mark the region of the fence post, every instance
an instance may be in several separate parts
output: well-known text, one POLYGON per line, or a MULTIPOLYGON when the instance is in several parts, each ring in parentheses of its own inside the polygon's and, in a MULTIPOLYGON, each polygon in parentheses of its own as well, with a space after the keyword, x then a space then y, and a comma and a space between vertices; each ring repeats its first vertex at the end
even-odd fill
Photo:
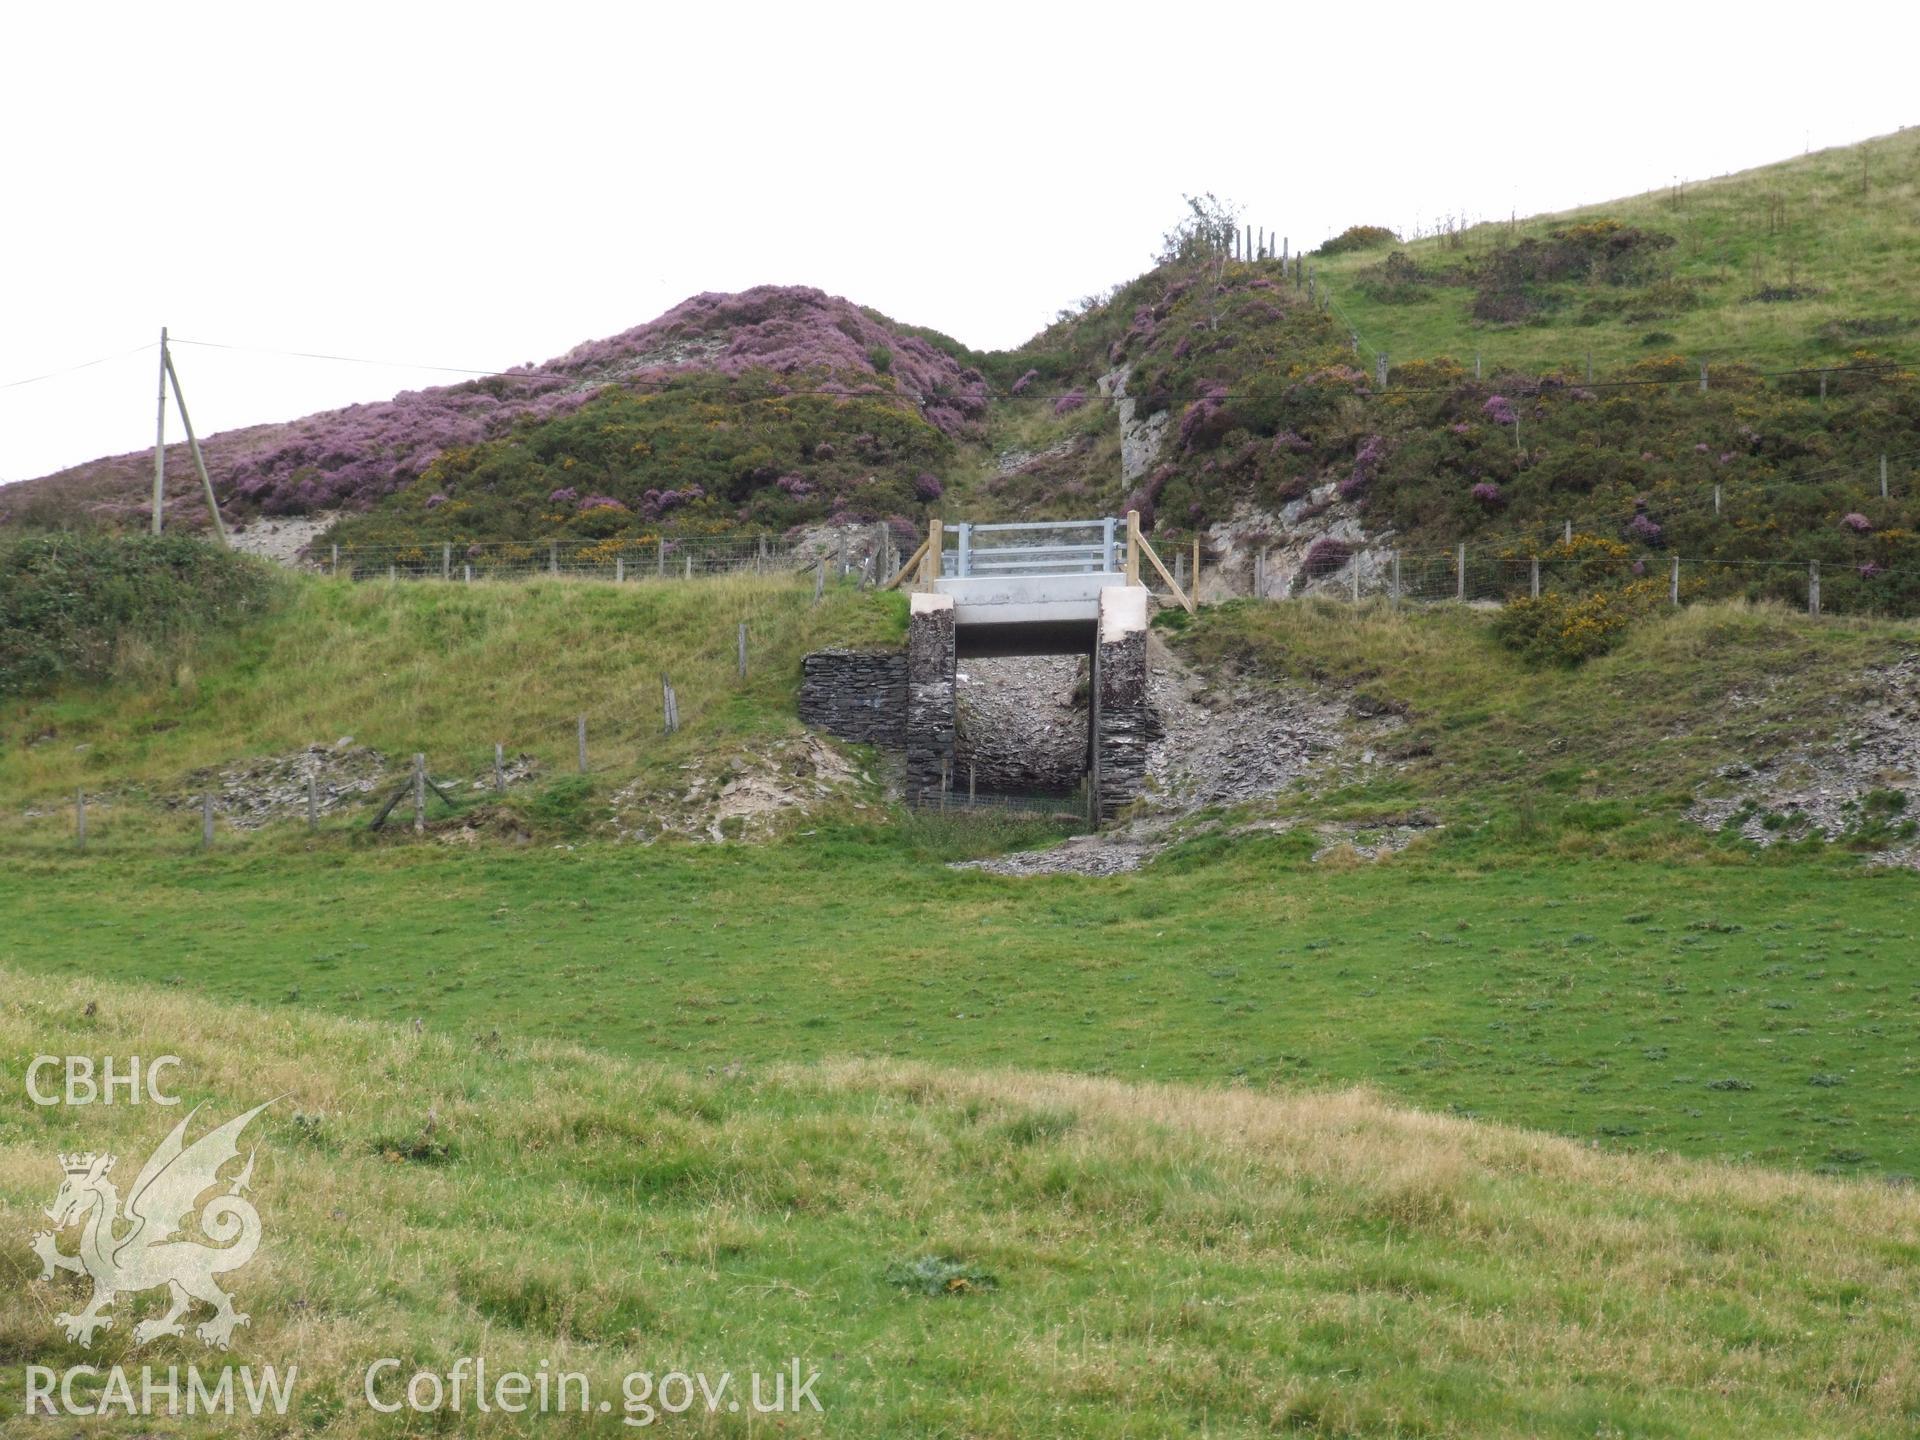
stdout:
POLYGON ((1563 539, 1564 544, 1570 545, 1573 537, 1573 526, 1570 518, 1564 522, 1563 539))
POLYGON ((1175 552, 1174 581, 1182 589, 1186 589, 1186 557, 1184 548, 1175 552))
POLYGON ((1535 600, 1539 600, 1541 591, 1540 582, 1540 565, 1538 555, 1533 555, 1530 560, 1530 597, 1535 600))
POLYGON ((337 579, 339 572, 339 546, 337 542, 331 545, 331 572, 333 577, 337 579))
POLYGON ((1714 513, 1719 516, 1722 510, 1722 485, 1716 482, 1713 488, 1713 497, 1714 513))
POLYGON ((473 576, 472 566, 471 562, 463 562, 463 573, 464 583, 471 584, 473 576))
POLYGON ((1591 385, 1594 378, 1593 356, 1591 350, 1587 350, 1585 358, 1585 373, 1586 383, 1591 385))
POLYGON ((584 774, 588 773, 587 724, 587 716, 583 713, 577 717, 577 760, 579 773, 584 774))
POLYGON ((1883 500, 1888 498, 1888 462, 1886 454, 1882 453, 1879 458, 1879 471, 1880 495, 1883 500))
POLYGON ((1481 352, 1477 350, 1474 353, 1474 373, 1476 381, 1482 379, 1482 359, 1481 352))
POLYGON ((1809 564, 1809 615, 1816 617, 1820 615, 1821 607, 1819 561, 1813 559, 1809 564))
POLYGON ((309 767, 307 778, 307 824, 310 832, 317 830, 318 812, 317 777, 316 771, 309 767))
POLYGON ((940 790, 940 811, 945 814, 948 804, 948 798, 951 787, 951 758, 943 755, 941 763, 940 790))
POLYGON ((664 537, 660 537, 657 543, 656 570, 656 578, 664 579, 664 564, 666 545, 664 537))
POLYGON ((693 572, 692 561, 692 553, 689 549, 684 555, 683 579, 687 581, 691 581, 693 572))
POLYGON ((443 542, 442 567, 442 578, 444 582, 450 580, 451 560, 451 542, 443 542))
POLYGON ((1352 603, 1357 605, 1360 600, 1360 568, 1356 556, 1349 564, 1351 596, 1352 603))
POLYGON ((1384 390, 1388 385, 1389 359, 1387 352, 1381 351, 1376 358, 1376 366, 1377 388, 1384 390))
POLYGON ((1677 607, 1680 603, 1680 585, 1681 563, 1680 557, 1676 553, 1672 558, 1670 580, 1670 603, 1677 607))
POLYGON ((84 792, 83 788, 76 790, 76 848, 84 851, 86 844, 86 814, 84 792))
POLYGON ((1456 598, 1463 603, 1466 599, 1466 576, 1467 548, 1464 541, 1458 545, 1456 561, 1456 598))
POLYGON ((549 566, 550 574, 558 575, 558 540, 550 542, 549 566))
POLYGON ((1265 554, 1263 549, 1255 552, 1253 571, 1253 590, 1255 599, 1264 598, 1265 582, 1264 572, 1265 566, 1265 554))
POLYGON ((1819 398, 1823 404, 1827 398, 1828 380, 1828 371, 1823 368, 1820 372, 1820 381, 1819 398))
POLYGON ((624 583, 624 554, 616 555, 616 568, 615 580, 616 584, 624 583))
POLYGON ((746 678, 748 670, 747 649, 747 624, 743 621, 738 624, 737 640, 738 662, 738 675, 743 682, 746 678))
POLYGON ((969 769, 969 784, 968 789, 969 807, 975 806, 976 798, 976 766, 970 762, 969 769))
POLYGON ((1392 568, 1391 591, 1391 603, 1397 609, 1402 598, 1401 575, 1401 558, 1400 551, 1396 548, 1391 553, 1392 568))
POLYGON ((826 561, 824 555, 818 559, 815 569, 816 573, 816 580, 814 590, 814 603, 819 604, 823 596, 826 567, 826 561))
POLYGON ((496 742, 494 748, 494 787, 496 795, 504 795, 505 789, 504 760, 504 748, 502 742, 496 742))
POLYGON ((413 758, 413 775, 414 829, 416 834, 424 832, 426 805, 425 797, 426 789, 426 776, 423 753, 416 753, 413 758))
POLYGON ((1197 534, 1192 542, 1192 588, 1189 593, 1195 604, 1198 605, 1201 574, 1201 554, 1199 538, 1197 534))
POLYGON ((390 583, 397 579, 396 566, 393 562, 390 562, 388 568, 388 579, 390 583))
POLYGON ((203 793, 202 814, 202 832, 201 849, 206 850, 211 848, 214 838, 214 808, 212 792, 208 791, 203 793))
POLYGON ((1700 390, 1704 393, 1708 391, 1709 387, 1708 369, 1707 362, 1702 361, 1700 367, 1700 390))

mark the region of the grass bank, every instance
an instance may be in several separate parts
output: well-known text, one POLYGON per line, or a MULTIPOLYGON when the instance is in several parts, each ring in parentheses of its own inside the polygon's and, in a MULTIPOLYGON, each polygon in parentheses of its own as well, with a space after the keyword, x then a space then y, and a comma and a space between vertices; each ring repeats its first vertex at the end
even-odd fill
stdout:
MULTIPOLYGON (((1684 1161, 1623 1157, 1490 1125, 1394 1109, 1361 1091, 1279 1097, 990 1070, 961 1073, 879 1061, 795 1067, 753 1061, 705 1076, 565 1046, 231 1006, 93 978, 77 983, 6 973, 0 1053, 178 1054, 177 1092, 219 1120, 280 1093, 253 1131, 264 1249, 229 1281, 251 1319, 226 1362, 300 1368, 289 1420, 238 1424, 233 1434, 420 1434, 421 1418, 376 1416, 364 1402, 363 1371, 381 1356, 444 1375, 456 1356, 485 1356, 491 1373, 551 1365, 587 1375, 613 1410, 556 1420, 469 1411, 451 1422, 462 1434, 621 1433, 622 1377, 632 1372, 818 1369, 821 1412, 788 1420, 785 1433, 889 1435, 1400 1433, 1503 1435, 1906 1435, 1920 1402, 1911 1349, 1920 1205, 1910 1191, 1684 1161), (964 1286, 898 1283, 916 1267, 964 1286)), ((129 1169, 157 1143, 169 1114, 145 1106, 42 1111, 15 1097, 0 1108, 0 1223, 17 1235, 41 1229, 63 1149, 113 1150, 129 1169)), ((133 1304, 90 1351, 62 1340, 51 1316, 81 1301, 77 1281, 44 1282, 24 1245, 0 1253, 0 1406, 18 1415, 24 1366, 210 1364, 193 1341, 130 1345, 133 1304)), ((727 1413, 690 1422, 701 1433, 747 1435, 769 1423, 727 1413)))

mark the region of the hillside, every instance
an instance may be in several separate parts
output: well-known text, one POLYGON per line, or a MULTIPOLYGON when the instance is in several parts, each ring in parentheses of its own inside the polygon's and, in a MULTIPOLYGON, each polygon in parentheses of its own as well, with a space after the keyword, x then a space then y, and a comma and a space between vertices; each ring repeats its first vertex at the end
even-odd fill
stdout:
MULTIPOLYGON (((738 508, 758 488, 821 515, 878 467, 893 488, 864 501, 910 504, 915 478, 958 437, 973 433, 986 405, 986 383, 949 340, 937 344, 844 300, 805 288, 760 287, 737 295, 699 294, 647 324, 503 374, 205 439, 203 447, 217 495, 239 515, 367 510, 427 474, 441 485, 407 497, 406 519, 417 526, 470 480, 454 511, 471 510, 483 492, 507 511, 499 517, 466 516, 467 530, 489 533, 548 511, 563 520, 599 508, 653 522, 677 509, 676 523, 729 527, 754 517, 738 508), (566 422, 613 387, 651 438, 659 432, 651 417, 666 413, 677 442, 656 447, 626 436, 613 469, 605 456, 569 453, 566 422), (566 475, 564 486, 496 485, 488 461, 526 446, 566 475), (794 494, 790 469, 804 458, 816 463, 808 485, 794 494), (748 431, 736 447, 710 436, 715 428, 748 431), (625 501, 596 493, 617 483, 625 501)), ((151 450, 95 462, 7 489, 6 510, 14 520, 57 519, 77 512, 137 524, 148 514, 151 450)), ((176 523, 204 526, 204 504, 182 486, 176 523)), ((167 452, 173 474, 190 474, 190 456, 183 445, 167 452)))
MULTIPOLYGON (((624 1434, 622 1376, 677 1368, 769 1377, 797 1358, 822 1408, 777 1421, 784 1434, 860 1434, 1267 1435, 1276 1426, 1336 1434, 1592 1435, 1601 1423, 1632 1434, 1903 1435, 1917 1404, 1907 1344, 1919 1316, 1906 1272, 1920 1220, 1911 1191, 1667 1159, 1626 1158, 1482 1123, 1396 1109, 1361 1091, 1279 1096, 872 1062, 789 1067, 750 1059, 704 1077, 564 1045, 253 1009, 110 980, 56 981, 5 971, 0 1044, 8 1052, 179 1054, 178 1089, 220 1118, 282 1094, 249 1133, 260 1145, 253 1184, 268 1248, 230 1282, 250 1315, 230 1362, 300 1371, 289 1420, 240 1421, 228 1434, 418 1434, 419 1417, 374 1415, 360 1377, 377 1357, 406 1357, 384 1400, 414 1371, 484 1354, 494 1376, 546 1362, 588 1375, 610 1412, 574 1418, 569 1433, 624 1434)), ((46 1282, 24 1244, 0 1251, 0 1345, 48 1366, 207 1362, 196 1348, 134 1347, 120 1323, 90 1351, 57 1339, 48 1317, 81 1293, 69 1276, 46 1282)), ((35 1233, 60 1178, 53 1111, 0 1110, 0 1219, 14 1235, 35 1233)), ((161 1135, 150 1105, 94 1109, 87 1134, 131 1163, 161 1135)), ((475 1411, 470 1387, 460 1434, 526 1434, 559 1422, 475 1411)), ((0 1378, 6 1411, 22 1410, 20 1367, 0 1378)), ((746 1433, 744 1417, 687 1419, 717 1433, 746 1433)))
MULTIPOLYGON (((1336 587, 1384 591, 1394 552, 1438 573, 1463 541, 1486 563, 1542 556, 1555 591, 1624 613, 1651 602, 1674 555, 1686 560, 1685 596, 1806 601, 1808 565, 1822 566, 1822 600, 1832 612, 1906 614, 1920 604, 1920 383, 1903 338, 1920 304, 1905 270, 1917 130, 1660 196, 1391 247, 1365 235, 1312 258, 1313 287, 1297 265, 1236 261, 1192 243, 1013 350, 988 355, 807 289, 696 296, 657 320, 532 369, 213 441, 217 481, 238 514, 339 513, 330 537, 382 570, 394 547, 585 542, 601 557, 677 535, 786 532, 886 521, 908 547, 930 513, 984 520, 1139 512, 1155 534, 1204 541, 1212 598, 1336 587)), ((147 462, 133 455, 8 490, 15 520, 136 515, 147 462)), ((1487 598, 1516 598, 1516 569, 1487 598)))
POLYGON ((1396 361, 1449 356, 1469 364, 1476 350, 1497 369, 1582 372, 1589 353, 1600 372, 1617 372, 1650 353, 1747 363, 1766 369, 1844 364, 1860 345, 1911 356, 1920 333, 1920 303, 1910 259, 1920 245, 1920 127, 1723 177, 1685 182, 1564 213, 1485 223, 1409 241, 1316 255, 1311 262, 1332 288, 1340 314, 1360 334, 1368 358, 1383 349, 1396 361), (1596 226, 1618 227, 1597 238, 1596 226))

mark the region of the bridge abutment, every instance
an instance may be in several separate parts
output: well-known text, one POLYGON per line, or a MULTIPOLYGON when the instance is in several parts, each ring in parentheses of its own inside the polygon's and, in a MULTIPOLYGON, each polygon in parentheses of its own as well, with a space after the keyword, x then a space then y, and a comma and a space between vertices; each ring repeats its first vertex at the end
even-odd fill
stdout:
POLYGON ((1140 794, 1144 782, 1147 749, 1155 722, 1148 699, 1147 675, 1148 591, 1139 586, 1114 586, 1101 590, 1092 669, 1090 741, 1094 802, 1099 819, 1110 820, 1140 794))
POLYGON ((949 763, 954 747, 957 655, 954 601, 950 595, 917 592, 911 596, 907 656, 907 704, 905 725, 906 781, 909 796, 916 801, 938 799, 942 784, 944 763, 949 763))

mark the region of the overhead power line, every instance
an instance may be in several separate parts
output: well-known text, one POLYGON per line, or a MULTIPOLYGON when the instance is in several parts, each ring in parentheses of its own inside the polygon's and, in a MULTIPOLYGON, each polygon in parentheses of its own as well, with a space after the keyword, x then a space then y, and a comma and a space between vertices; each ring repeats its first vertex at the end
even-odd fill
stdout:
POLYGON ((82 362, 78 364, 0 384, 0 389, 10 389, 38 383, 136 355, 155 348, 157 342, 150 342, 132 349, 82 362))

